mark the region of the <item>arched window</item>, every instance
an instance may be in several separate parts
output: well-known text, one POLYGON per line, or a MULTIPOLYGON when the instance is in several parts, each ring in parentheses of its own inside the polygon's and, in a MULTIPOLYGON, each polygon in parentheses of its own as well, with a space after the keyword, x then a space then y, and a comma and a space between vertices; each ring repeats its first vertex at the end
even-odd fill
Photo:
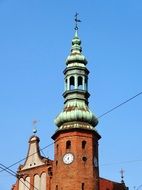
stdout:
MULTIPOLYGON (((19 178, 19 188, 17 189, 25 189, 26 185, 24 179, 23 178, 19 178)), ((28 186, 30 189, 29 185, 28 183, 28 186)), ((26 178, 26 180, 27 180, 27 179, 26 178)), ((30 181, 29 180, 29 182, 30 182, 30 181)))
POLYGON ((86 145, 86 141, 82 141, 82 149, 85 149, 86 145))
POLYGON ((71 76, 70 79, 70 90, 73 90, 75 86, 75 81, 73 76, 71 76))
POLYGON ((51 176, 52 176, 52 168, 50 166, 48 169, 48 175, 51 176))
POLYGON ((71 149, 71 141, 69 139, 66 143, 66 149, 71 149))
POLYGON ((84 183, 82 183, 82 185, 81 190, 84 190, 84 183))
POLYGON ((35 176, 34 174, 34 190, 39 189, 40 189, 40 176, 36 174, 35 176))
POLYGON ((80 75, 78 78, 78 89, 83 89, 83 79, 80 75))
POLYGON ((41 174, 40 187, 39 189, 46 190, 46 173, 44 172, 41 174))

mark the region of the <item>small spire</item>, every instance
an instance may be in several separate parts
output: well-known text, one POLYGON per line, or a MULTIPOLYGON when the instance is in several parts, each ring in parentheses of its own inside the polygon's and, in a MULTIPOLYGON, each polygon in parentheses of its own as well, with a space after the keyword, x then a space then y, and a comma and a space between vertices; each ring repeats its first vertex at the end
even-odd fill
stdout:
POLYGON ((76 13, 75 16, 75 28, 74 28, 76 32, 75 31, 75 35, 76 35, 79 28, 78 27, 78 23, 82 21, 79 19, 78 18, 79 13, 76 13))

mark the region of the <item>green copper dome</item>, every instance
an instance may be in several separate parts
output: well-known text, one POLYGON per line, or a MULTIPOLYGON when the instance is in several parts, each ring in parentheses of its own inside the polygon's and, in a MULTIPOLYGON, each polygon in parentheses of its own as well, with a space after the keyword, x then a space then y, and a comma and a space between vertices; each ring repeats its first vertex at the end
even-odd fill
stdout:
POLYGON ((63 124, 68 122, 72 122, 76 121, 83 122, 87 123, 93 126, 94 127, 98 124, 98 120, 97 119, 89 109, 87 105, 86 106, 85 102, 76 100, 76 101, 69 102, 64 108, 62 112, 57 116, 55 120, 55 124, 59 127, 63 124))
POLYGON ((70 55, 67 57, 66 62, 67 66, 69 63, 77 62, 82 63, 86 65, 87 63, 87 61, 84 55, 82 55, 81 41, 78 36, 77 32, 76 30, 75 35, 72 41, 72 46, 70 55))

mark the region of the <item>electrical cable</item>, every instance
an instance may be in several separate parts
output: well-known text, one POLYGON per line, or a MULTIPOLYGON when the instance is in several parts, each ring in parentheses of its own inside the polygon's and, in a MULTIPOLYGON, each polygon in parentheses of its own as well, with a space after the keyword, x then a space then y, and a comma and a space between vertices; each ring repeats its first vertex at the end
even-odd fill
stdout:
MULTIPOLYGON (((5 171, 11 175, 15 177, 21 182, 23 183, 25 187, 26 187, 30 190, 30 188, 20 179, 21 178, 16 175, 18 174, 4 165, 0 163, 0 168, 3 169, 5 170, 3 171, 5 171)), ((35 188, 33 189, 40 190, 28 181, 26 179, 25 182, 26 182, 33 187, 35 188)))
MULTIPOLYGON (((11 175, 17 178, 17 176, 13 174, 13 171, 12 173, 4 167, 2 167, 0 166, 1 169, 5 169, 3 170, 5 171, 11 175)), ((23 181, 19 179, 25 186, 26 187, 30 190, 30 189, 23 181)), ((2 165, 1 163, 0 165, 2 165)))
POLYGON ((127 163, 125 164, 130 163, 142 162, 142 159, 138 159, 140 160, 130 160, 117 162, 108 163, 104 164, 100 164, 101 167, 114 165, 119 164, 123 164, 127 163))
POLYGON ((135 189, 138 190, 142 187, 142 184, 140 185, 135 189))
POLYGON ((142 94, 142 92, 139 93, 132 97, 123 102, 109 110, 110 111, 107 111, 98 117, 96 118, 98 119, 108 114, 121 106, 127 103, 132 100, 138 96, 142 94))
POLYGON ((40 150, 44 157, 46 157, 45 152, 44 154, 43 150, 40 149, 40 150))
MULTIPOLYGON (((23 158, 23 159, 20 160, 14 163, 7 167, 7 169, 8 169, 18 164, 23 161, 29 157, 30 157, 37 153, 37 151, 28 156, 23 158)), ((54 144, 54 142, 46 146, 39 150, 41 151, 45 149, 54 144)), ((6 169, 2 169, 1 171, 0 169, 0 172, 6 171, 4 170, 6 169)))
MULTIPOLYGON (((132 97, 121 103, 108 111, 104 113, 98 117, 97 116, 98 119, 106 115, 115 110, 121 106, 127 103, 137 97, 142 94, 142 92, 139 93, 132 97)), ((21 162, 25 160, 27 158, 37 153, 37 152, 32 153, 34 154, 29 155, 29 156, 22 159, 18 161, 7 167, 8 169, 15 165, 16 165, 21 162)), ((41 151, 54 144, 54 142, 50 144, 39 150, 41 151)), ((0 169, 0 172, 4 171, 6 169, 2 169, 1 171, 0 169)))
MULTIPOLYGON (((8 170, 4 167, 0 166, 1 169, 5 169, 3 170, 9 173, 9 174, 15 177, 16 177, 15 174, 12 174, 14 173, 9 171, 11 170, 7 171, 8 170)), ((2 165, 1 163, 0 165, 2 165)))

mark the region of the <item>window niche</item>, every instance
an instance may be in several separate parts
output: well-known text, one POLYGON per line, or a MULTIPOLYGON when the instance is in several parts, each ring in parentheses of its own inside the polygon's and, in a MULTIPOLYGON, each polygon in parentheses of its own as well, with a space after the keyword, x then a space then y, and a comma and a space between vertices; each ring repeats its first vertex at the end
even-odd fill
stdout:
POLYGON ((81 189, 81 190, 85 190, 84 189, 85 184, 83 183, 82 182, 81 189))
POLYGON ((72 90, 75 88, 75 81, 74 76, 71 76, 69 82, 70 82, 69 85, 69 89, 72 90))
POLYGON ((71 148, 71 141, 69 139, 66 143, 66 150, 72 149, 71 148))
POLYGON ((52 176, 52 168, 50 166, 48 169, 48 175, 51 176, 52 176))
POLYGON ((83 79, 80 75, 78 78, 78 89, 84 90, 83 89, 83 79))
POLYGON ((87 143, 84 139, 82 142, 82 149, 84 150, 86 147, 86 143, 87 143))

